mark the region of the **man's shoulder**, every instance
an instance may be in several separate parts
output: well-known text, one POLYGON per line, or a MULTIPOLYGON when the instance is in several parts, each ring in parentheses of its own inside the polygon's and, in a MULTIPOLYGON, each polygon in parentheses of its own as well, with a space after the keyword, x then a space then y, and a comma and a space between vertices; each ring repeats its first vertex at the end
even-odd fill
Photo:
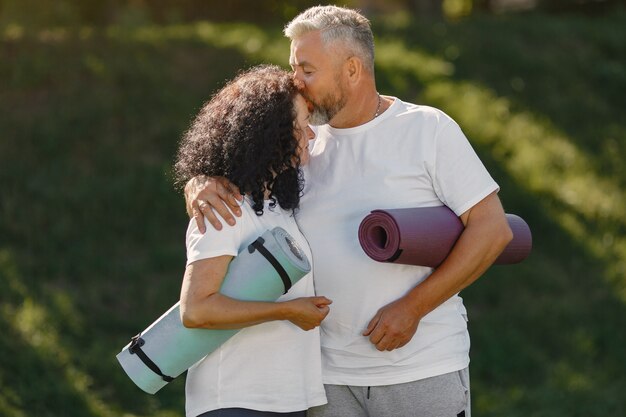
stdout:
POLYGON ((444 124, 454 120, 450 116, 440 109, 428 105, 406 102, 396 98, 396 103, 398 106, 398 115, 401 116, 419 118, 425 121, 441 124, 444 123, 444 124))

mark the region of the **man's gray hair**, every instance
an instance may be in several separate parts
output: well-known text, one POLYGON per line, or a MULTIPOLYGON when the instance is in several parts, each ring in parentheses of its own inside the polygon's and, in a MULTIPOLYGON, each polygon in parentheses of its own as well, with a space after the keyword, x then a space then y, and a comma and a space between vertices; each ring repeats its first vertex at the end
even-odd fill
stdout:
POLYGON ((320 31, 322 39, 325 45, 337 41, 343 42, 350 52, 361 59, 365 67, 370 73, 374 75, 374 41, 369 20, 358 12, 351 9, 334 6, 315 6, 304 11, 287 24, 283 33, 292 40, 296 39, 310 32, 320 31))

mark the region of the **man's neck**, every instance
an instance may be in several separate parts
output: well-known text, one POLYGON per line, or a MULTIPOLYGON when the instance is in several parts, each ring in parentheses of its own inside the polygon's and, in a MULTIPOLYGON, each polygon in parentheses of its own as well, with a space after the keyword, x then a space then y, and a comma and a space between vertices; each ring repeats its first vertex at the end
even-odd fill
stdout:
POLYGON ((333 128, 342 129, 357 127, 369 122, 386 110, 390 105, 388 100, 379 95, 374 88, 365 96, 356 98, 348 101, 342 110, 331 119, 328 124, 333 128))

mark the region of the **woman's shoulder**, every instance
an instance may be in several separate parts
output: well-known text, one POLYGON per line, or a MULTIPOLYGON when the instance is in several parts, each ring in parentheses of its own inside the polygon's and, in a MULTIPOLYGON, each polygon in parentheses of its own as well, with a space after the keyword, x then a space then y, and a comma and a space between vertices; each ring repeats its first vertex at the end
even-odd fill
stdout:
POLYGON ((215 213, 222 226, 218 231, 206 218, 201 219, 204 221, 205 231, 201 232, 197 222, 195 218, 191 218, 187 226, 186 237, 187 247, 193 246, 200 243, 211 246, 220 246, 227 242, 229 246, 242 244, 242 242, 249 233, 253 222, 251 217, 255 215, 254 210, 244 201, 241 205, 241 216, 238 217, 233 215, 235 219, 235 224, 229 225, 219 214, 215 213))

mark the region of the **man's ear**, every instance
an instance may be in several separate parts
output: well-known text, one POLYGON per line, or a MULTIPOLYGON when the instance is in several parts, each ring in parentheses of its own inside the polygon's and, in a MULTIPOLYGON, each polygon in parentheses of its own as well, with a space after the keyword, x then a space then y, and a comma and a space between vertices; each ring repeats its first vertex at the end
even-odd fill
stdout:
POLYGON ((361 60, 357 56, 353 56, 348 58, 345 64, 345 68, 348 79, 350 83, 355 84, 359 82, 363 72, 363 65, 361 60))

